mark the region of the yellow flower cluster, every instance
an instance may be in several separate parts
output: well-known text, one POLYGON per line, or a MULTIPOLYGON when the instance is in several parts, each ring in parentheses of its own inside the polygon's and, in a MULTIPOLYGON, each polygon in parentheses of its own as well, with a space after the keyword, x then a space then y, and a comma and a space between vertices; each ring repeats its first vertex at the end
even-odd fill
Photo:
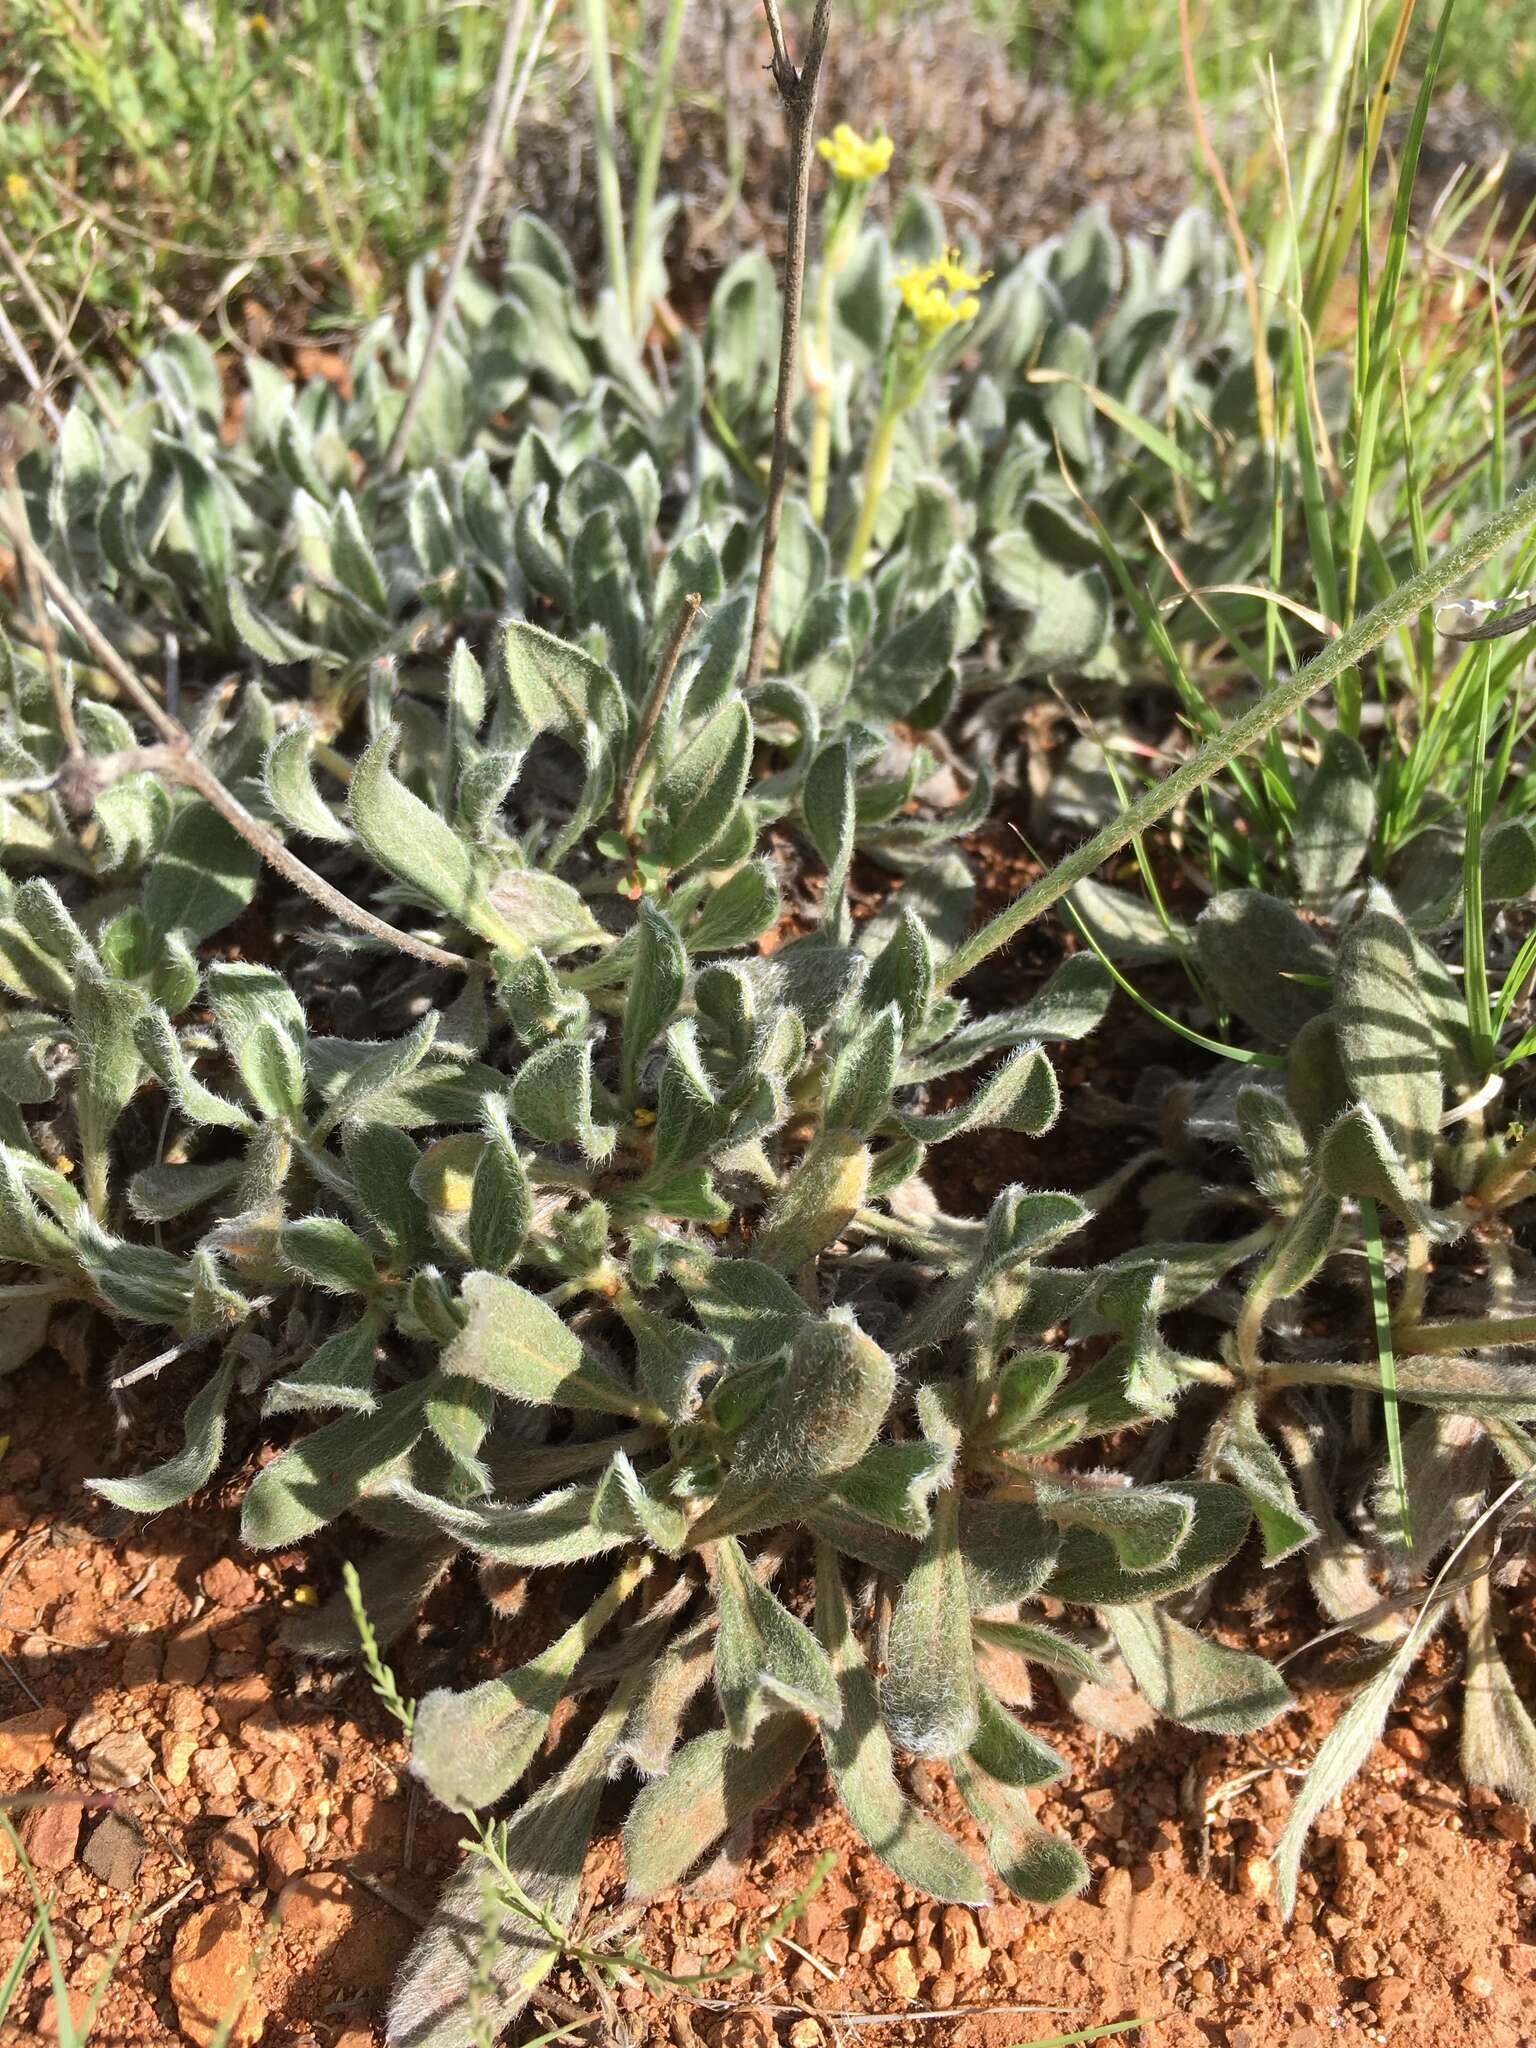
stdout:
POLYGON ((990 272, 972 274, 962 266, 957 248, 947 248, 934 262, 918 267, 907 267, 897 274, 896 284, 904 303, 926 341, 936 339, 956 325, 975 319, 980 310, 980 300, 974 295, 991 276, 990 272))
POLYGON ((822 137, 817 146, 819 155, 830 165, 835 176, 849 183, 866 183, 889 170, 894 146, 891 136, 881 134, 867 141, 846 123, 838 123, 830 137, 822 137))

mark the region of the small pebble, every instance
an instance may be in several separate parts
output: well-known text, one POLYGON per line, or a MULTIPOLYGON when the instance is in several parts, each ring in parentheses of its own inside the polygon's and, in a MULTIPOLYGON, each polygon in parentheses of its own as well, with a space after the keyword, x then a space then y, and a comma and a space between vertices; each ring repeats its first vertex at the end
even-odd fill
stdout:
POLYGON ((246 1889, 257 1882, 261 1867, 261 1847, 256 1828, 247 1820, 236 1820, 213 1835, 207 1843, 205 1853, 210 1880, 216 1893, 246 1889))
POLYGON ((128 1892, 134 1888, 147 1848, 137 1826, 128 1815, 108 1814, 95 1828, 88 1840, 83 1858, 88 1869, 102 1882, 117 1890, 128 1892))
POLYGON ((1097 1902, 1102 1909, 1114 1912, 1123 1911, 1129 1903, 1133 1892, 1132 1874, 1124 1868, 1113 1866, 1104 1872, 1097 1891, 1097 1902))
POLYGON ((113 1717, 101 1707, 90 1707, 80 1714, 71 1725, 65 1738, 67 1746, 78 1754, 113 1733, 113 1717))
POLYGON ((141 1783, 153 1769, 154 1755, 142 1731, 132 1729, 110 1734, 89 1748, 86 1758, 87 1771, 94 1784, 113 1789, 126 1789, 141 1783))
POLYGON ((913 1950, 907 1945, 890 1950, 875 1966, 876 1973, 895 1999, 914 2004, 922 1987, 913 1950))
POLYGON ((1240 1860, 1237 1869, 1237 1889, 1243 1896, 1255 1899, 1264 1899, 1272 1894, 1274 1882, 1274 1869, 1269 1857, 1253 1855, 1240 1860))

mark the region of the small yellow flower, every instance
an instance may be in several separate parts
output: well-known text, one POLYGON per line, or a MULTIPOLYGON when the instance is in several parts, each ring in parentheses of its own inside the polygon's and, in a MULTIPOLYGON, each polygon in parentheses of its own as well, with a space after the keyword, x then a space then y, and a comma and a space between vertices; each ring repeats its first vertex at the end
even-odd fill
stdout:
POLYGON ((28 196, 30 187, 27 179, 19 173, 11 172, 6 176, 5 185, 7 197, 12 201, 18 203, 28 196))
POLYGON ((264 41, 270 38, 272 33, 272 23, 265 13, 258 11, 248 17, 245 25, 248 33, 255 39, 264 41))
POLYGON ((970 293, 977 291, 991 279, 992 272, 972 273, 965 269, 959 259, 959 250, 952 246, 944 250, 938 260, 938 267, 945 283, 951 291, 970 293))
POLYGON ((918 267, 907 267, 897 274, 896 285, 924 340, 935 340, 955 326, 975 319, 980 311, 980 302, 975 294, 992 273, 971 273, 961 265, 958 249, 948 248, 934 262, 918 267))
POLYGON ((646 1128, 654 1125, 657 1119, 656 1112, 648 1108, 640 1107, 634 1111, 633 1122, 637 1127, 646 1128))
POLYGON ((730 1219, 710 1221, 705 1226, 715 1238, 724 1239, 731 1227, 730 1219))
POLYGON ((319 1605, 319 1594, 315 1587, 307 1583, 299 1583, 292 1588, 290 1595, 290 1604, 295 1607, 311 1608, 319 1605))
POLYGON ((891 137, 882 133, 867 141, 846 123, 838 123, 830 137, 823 137, 817 144, 818 153, 831 167, 836 177, 849 183, 866 183, 888 171, 892 158, 894 145, 891 137))

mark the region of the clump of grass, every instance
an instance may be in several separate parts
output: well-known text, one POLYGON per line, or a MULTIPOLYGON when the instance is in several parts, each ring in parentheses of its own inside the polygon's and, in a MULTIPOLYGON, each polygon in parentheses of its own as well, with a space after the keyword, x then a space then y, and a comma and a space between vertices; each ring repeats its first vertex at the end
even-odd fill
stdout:
POLYGON ((220 0, 204 11, 161 0, 17 0, 7 13, 6 114, 0 125, 0 183, 12 241, 30 250, 39 280, 66 308, 79 294, 141 328, 167 303, 190 310, 250 279, 285 292, 296 275, 354 320, 373 311, 407 264, 442 237, 454 183, 495 60, 500 26, 491 10, 433 0, 368 0, 346 7, 301 0, 268 14, 220 0))

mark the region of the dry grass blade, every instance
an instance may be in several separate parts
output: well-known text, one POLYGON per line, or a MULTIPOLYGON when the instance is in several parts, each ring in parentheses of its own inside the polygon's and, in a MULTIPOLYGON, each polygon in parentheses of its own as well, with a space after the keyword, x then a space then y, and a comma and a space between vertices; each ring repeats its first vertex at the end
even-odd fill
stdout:
POLYGON ((490 102, 478 143, 473 181, 464 203, 461 224, 441 280, 437 304, 421 358, 383 460, 384 475, 398 476, 426 386, 453 312, 459 282, 491 190, 517 73, 516 60, 526 27, 530 0, 515 0, 505 26, 490 102))
POLYGON ((788 134, 789 188, 783 282, 783 307, 770 476, 764 514, 760 563, 745 681, 749 689, 761 676, 765 656, 768 618, 790 454, 790 420, 798 371, 800 322, 804 287, 809 184, 815 149, 814 124, 821 69, 830 27, 831 0, 818 0, 802 65, 797 69, 787 51, 777 0, 763 0, 774 51, 772 70, 785 115, 788 134))

